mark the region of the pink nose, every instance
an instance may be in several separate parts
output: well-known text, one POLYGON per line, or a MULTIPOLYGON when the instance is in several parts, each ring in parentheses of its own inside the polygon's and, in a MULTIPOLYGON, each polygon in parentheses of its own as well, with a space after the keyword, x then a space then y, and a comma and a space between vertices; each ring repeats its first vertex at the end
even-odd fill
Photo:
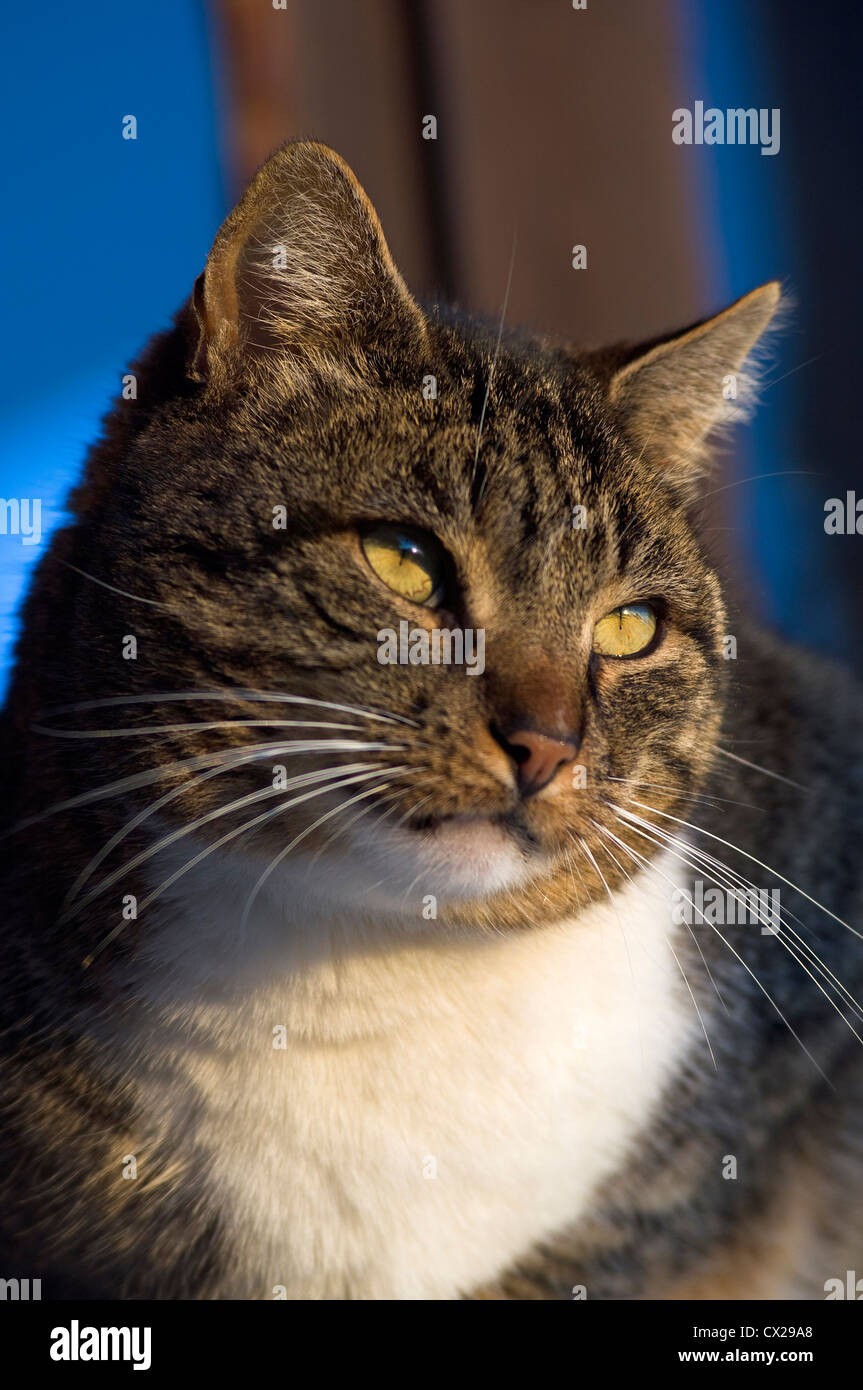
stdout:
POLYGON ((570 740, 560 740, 531 730, 517 729, 504 733, 496 732, 497 740, 515 762, 518 787, 523 799, 534 795, 551 782, 561 767, 574 761, 577 754, 577 744, 570 740))

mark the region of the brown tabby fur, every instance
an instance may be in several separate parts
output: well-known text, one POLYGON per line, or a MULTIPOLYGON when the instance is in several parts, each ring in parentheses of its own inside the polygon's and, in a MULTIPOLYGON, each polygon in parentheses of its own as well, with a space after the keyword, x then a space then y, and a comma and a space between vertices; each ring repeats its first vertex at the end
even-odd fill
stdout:
MULTIPOLYGON (((627 805, 625 778, 652 785, 641 800, 741 845, 853 925, 863 922, 858 842, 863 804, 863 723, 859 693, 842 674, 790 650, 727 613, 721 586, 699 534, 696 501, 705 440, 718 419, 721 376, 738 371, 776 303, 770 286, 705 326, 659 344, 587 354, 507 332, 496 355, 496 329, 412 301, 391 262, 372 208, 336 155, 302 144, 275 154, 220 234, 195 295, 137 365, 138 400, 116 404, 29 594, 3 726, 4 887, 0 1274, 42 1275, 47 1296, 218 1297, 231 1256, 202 1164, 179 1159, 168 1137, 146 1152, 126 1079, 97 1041, 100 1019, 142 1009, 129 982, 147 918, 117 932, 120 895, 148 891, 137 870, 62 926, 58 921, 69 884, 121 824, 184 779, 181 760, 267 739, 266 728, 190 729, 133 738, 62 738, 55 734, 286 716, 285 709, 242 700, 161 703, 153 692, 263 690, 369 707, 416 723, 385 726, 369 717, 363 735, 390 744, 376 755, 383 770, 409 761, 411 776, 391 784, 387 811, 416 828, 465 812, 504 816, 520 843, 562 853, 582 835, 603 872, 562 859, 532 887, 443 908, 438 931, 542 931, 546 924, 624 885, 627 875, 593 824, 607 825, 650 858, 655 848, 622 828, 607 804, 627 805), (444 615, 402 602, 368 571, 356 528, 381 519, 433 532, 449 553, 455 579, 444 615), (521 804, 500 780, 493 724, 528 712, 538 729, 563 727, 577 737, 587 789, 521 804), (412 626, 455 623, 486 629, 486 672, 377 664, 375 634, 407 617, 412 626), (604 613, 633 598, 656 603, 663 636, 646 657, 614 663, 591 656, 591 627, 604 613), (46 808, 154 768, 159 781, 45 817, 46 808), (139 693, 151 700, 63 714, 51 710, 139 693), (123 1182, 119 1158, 144 1157, 142 1182, 123 1182), (721 756, 719 746, 766 767, 785 782, 721 756), (739 660, 723 661, 722 638, 737 635, 739 660), (137 661, 119 657, 126 634, 137 637, 137 661), (272 269, 272 246, 287 245, 287 267, 272 269), (587 507, 588 528, 573 529, 573 506, 587 507), (287 507, 287 530, 273 529, 273 507, 287 507), (438 381, 435 401, 420 389, 430 374, 438 381)), ((568 1298, 582 1284, 591 1298, 823 1296, 824 1279, 861 1265, 863 1158, 861 1046, 793 959, 755 929, 740 952, 831 1081, 828 1085, 743 968, 708 931, 698 938, 728 1008, 722 1011, 691 941, 684 960, 718 1059, 694 1050, 630 1162, 607 1183, 590 1218, 533 1251, 476 1298, 568 1298), (738 1156, 739 1181, 720 1180, 723 1154, 738 1156)), ((860 941, 804 899, 792 900, 821 955, 853 995, 863 987, 860 941)), ((223 804, 261 788, 261 763, 249 763, 171 800, 162 814, 176 827, 223 804)), ((273 854, 312 819, 305 805, 257 831, 256 849, 273 854)), ((153 842, 146 822, 119 851, 129 858, 153 842)), ((759 871, 710 840, 703 846, 757 880, 759 871)), ((241 824, 248 811, 213 821, 212 838, 241 824)), ((309 837, 308 849, 328 848, 330 828, 309 837)), ((332 763, 311 755, 302 770, 332 763)))

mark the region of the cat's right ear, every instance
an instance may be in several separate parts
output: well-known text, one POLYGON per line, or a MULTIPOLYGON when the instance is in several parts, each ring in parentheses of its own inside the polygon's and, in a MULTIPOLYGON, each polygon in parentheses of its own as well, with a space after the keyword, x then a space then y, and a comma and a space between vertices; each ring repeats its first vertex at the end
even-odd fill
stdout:
POLYGON ((393 262, 373 206, 349 167, 333 150, 315 142, 297 142, 283 147, 264 164, 218 232, 203 274, 196 281, 193 299, 197 338, 188 370, 195 380, 205 380, 242 368, 244 361, 262 364, 272 353, 309 366, 347 360, 359 372, 371 352, 381 354, 423 344, 426 323, 393 262))
POLYGON ((780 301, 780 285, 773 281, 749 293, 721 313, 685 331, 628 353, 628 359, 614 372, 607 390, 625 433, 642 457, 653 461, 683 492, 694 493, 705 461, 705 446, 714 429, 747 413, 756 378, 747 359, 775 315, 780 301))

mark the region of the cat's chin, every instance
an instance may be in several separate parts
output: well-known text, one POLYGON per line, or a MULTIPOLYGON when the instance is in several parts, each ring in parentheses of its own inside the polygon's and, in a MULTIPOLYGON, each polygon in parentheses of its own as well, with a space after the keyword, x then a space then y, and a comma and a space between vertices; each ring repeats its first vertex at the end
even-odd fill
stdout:
POLYGON ((429 894, 443 902, 486 897, 521 885, 548 870, 549 858, 536 843, 503 820, 479 816, 456 816, 431 821, 410 830, 379 827, 372 833, 356 837, 346 856, 359 876, 368 878, 370 892, 376 897, 386 897, 403 907, 413 904, 423 905, 429 894))

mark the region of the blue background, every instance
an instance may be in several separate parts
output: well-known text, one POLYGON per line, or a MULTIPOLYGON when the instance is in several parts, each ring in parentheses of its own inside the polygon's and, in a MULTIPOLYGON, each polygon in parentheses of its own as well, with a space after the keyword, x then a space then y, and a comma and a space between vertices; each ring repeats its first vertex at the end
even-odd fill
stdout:
POLYGON ((225 210, 211 55, 204 8, 193 0, 148 0, 146 6, 91 0, 85 5, 6 7, 0 49, 0 117, 5 135, 2 173, 7 214, 0 222, 3 333, 0 366, 0 497, 42 497, 43 544, 26 546, 16 536, 0 536, 0 683, 5 683, 18 604, 31 565, 44 553, 46 531, 61 519, 65 497, 112 398, 119 392, 125 367, 152 333, 165 326, 188 294, 225 210), (137 117, 137 140, 122 139, 122 117, 137 117))
MULTIPOLYGON (((61 518, 64 499, 129 362, 187 296, 226 208, 212 44, 204 0, 151 0, 143 7, 92 0, 85 6, 31 6, 3 15, 0 82, 7 215, 0 223, 3 312, 0 419, 0 497, 42 497, 43 544, 25 547, 18 536, 0 536, 0 691, 5 683, 20 597, 50 529, 61 518), (122 139, 122 119, 137 117, 137 140, 122 139)), ((725 146, 685 166, 712 303, 726 302, 777 275, 793 288, 799 306, 753 426, 738 435, 736 477, 763 476, 730 492, 735 545, 763 615, 788 634, 842 655, 855 628, 856 599, 844 571, 854 540, 823 537, 823 500, 852 484, 859 380, 855 326, 863 314, 859 274, 853 272, 861 208, 855 157, 859 17, 841 8, 819 26, 805 0, 772 7, 768 0, 675 0, 681 85, 671 105, 782 106, 782 150, 774 159, 725 146), (832 480, 830 459, 842 462, 832 480)))

